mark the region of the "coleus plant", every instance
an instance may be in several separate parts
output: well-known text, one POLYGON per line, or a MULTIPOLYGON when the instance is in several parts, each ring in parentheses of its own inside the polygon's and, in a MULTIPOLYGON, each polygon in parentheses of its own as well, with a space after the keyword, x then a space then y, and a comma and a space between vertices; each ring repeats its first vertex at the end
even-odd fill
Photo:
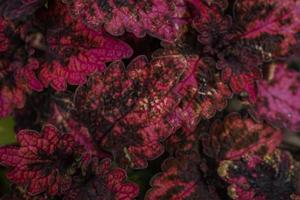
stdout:
POLYGON ((0 147, 0 163, 6 170, 6 176, 12 186, 0 199, 52 199, 129 200, 133 199, 164 200, 189 200, 226 199, 249 200, 299 199, 299 169, 297 145, 291 148, 286 141, 287 133, 296 135, 300 130, 300 76, 299 67, 290 67, 289 62, 300 42, 300 0, 292 0, 132 0, 20 0, 0 1, 0 118, 12 116, 15 122, 16 143, 0 147))

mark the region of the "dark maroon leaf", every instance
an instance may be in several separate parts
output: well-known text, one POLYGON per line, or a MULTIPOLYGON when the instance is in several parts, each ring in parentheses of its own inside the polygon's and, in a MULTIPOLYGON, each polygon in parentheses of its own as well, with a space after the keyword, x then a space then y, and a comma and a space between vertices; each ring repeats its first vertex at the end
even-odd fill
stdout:
POLYGON ((113 62, 103 74, 95 74, 90 80, 87 85, 78 89, 75 101, 79 117, 94 133, 94 137, 106 147, 112 151, 119 163, 130 163, 131 167, 138 168, 144 168, 147 164, 146 160, 153 159, 161 155, 164 149, 160 142, 166 139, 174 130, 167 120, 166 117, 173 109, 177 103, 177 98, 170 92, 175 86, 182 74, 186 69, 183 57, 174 52, 168 52, 155 58, 149 63, 144 56, 140 56, 134 59, 125 70, 123 62, 113 62))
POLYGON ((256 152, 261 154, 272 153, 277 146, 281 143, 282 134, 280 130, 275 129, 268 125, 255 122, 251 117, 243 118, 237 113, 230 113, 224 120, 224 122, 218 120, 214 122, 211 128, 209 135, 202 138, 202 143, 205 153, 209 156, 214 158, 218 160, 228 159, 232 160, 237 159, 247 154, 256 152))
POLYGON ((3 16, 8 19, 16 20, 24 20, 25 18, 26 17, 32 14, 39 8, 43 6, 46 2, 46 0, 11 0, 7 1, 5 0, 1 0, 0 3, 0 12, 1 16, 3 16))
MULTIPOLYGON (((239 94, 246 93, 250 102, 253 103, 256 101, 257 95, 256 81, 261 79, 262 77, 260 69, 258 68, 262 62, 259 54, 253 51, 249 48, 240 45, 232 46, 225 49, 217 55, 219 59, 217 63, 217 68, 222 70, 222 80, 229 82, 231 88, 233 92, 239 94)), ((245 96, 245 94, 242 95, 245 96)))
POLYGON ((85 176, 76 182, 69 192, 64 196, 64 200, 75 200, 79 199, 90 200, 133 200, 138 195, 139 191, 139 187, 135 184, 126 181, 126 173, 123 169, 119 168, 115 168, 111 166, 110 160, 105 159, 100 162, 97 160, 93 160, 88 167, 85 176))
POLYGON ((10 21, 0 18, 0 39, 1 43, 0 48, 0 117, 4 117, 9 115, 14 108, 23 108, 25 101, 25 94, 31 92, 31 90, 40 91, 44 88, 37 78, 35 72, 39 67, 39 61, 32 57, 32 53, 33 49, 25 46, 23 38, 19 30, 19 27, 14 24, 10 21))
POLYGON ((278 0, 259 0, 247 1, 237 0, 235 4, 235 17, 240 26, 244 29, 238 37, 246 40, 257 39, 263 41, 267 39, 271 39, 271 46, 276 46, 269 51, 265 48, 269 48, 269 47, 258 45, 257 48, 264 54, 270 53, 269 58, 273 54, 275 56, 282 55, 288 52, 291 46, 297 42, 297 34, 300 30, 300 18, 299 20, 300 12, 300 2, 297 0, 288 0, 284 1, 278 0))
POLYGON ((222 161, 218 170, 221 177, 231 185, 228 188, 228 194, 232 199, 245 200, 269 200, 274 199, 283 200, 287 200, 291 199, 291 195, 295 192, 295 186, 293 183, 294 176, 298 168, 294 167, 296 163, 288 152, 283 152, 278 150, 271 154, 262 158, 256 155, 248 156, 236 161, 222 161))
POLYGON ((202 160, 198 154, 194 152, 187 152, 179 154, 176 158, 170 158, 165 161, 162 166, 162 172, 153 177, 150 183, 152 187, 147 193, 145 199, 148 200, 166 199, 171 200, 180 200, 178 199, 193 200, 195 199, 200 200, 216 200, 220 199, 216 191, 214 186, 207 183, 203 177, 203 173, 201 169, 207 167, 204 160, 202 160))

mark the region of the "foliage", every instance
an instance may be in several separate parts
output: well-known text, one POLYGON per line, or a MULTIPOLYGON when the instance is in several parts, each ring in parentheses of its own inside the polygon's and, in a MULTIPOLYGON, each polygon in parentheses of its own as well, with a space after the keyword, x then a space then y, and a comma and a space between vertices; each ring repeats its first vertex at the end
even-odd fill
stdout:
POLYGON ((1 199, 123 200, 140 199, 190 200, 225 199, 250 200, 299 199, 299 167, 297 150, 288 152, 286 148, 286 133, 295 134, 300 130, 300 71, 288 64, 297 54, 297 48, 300 44, 300 0, 100 0, 18 0, 0 1, 0 116, 5 127, 0 126, 0 164, 10 185, 10 190, 2 195, 1 199), (9 125, 7 119, 13 119, 14 123, 9 125), (5 139, 6 131, 12 133, 5 139))

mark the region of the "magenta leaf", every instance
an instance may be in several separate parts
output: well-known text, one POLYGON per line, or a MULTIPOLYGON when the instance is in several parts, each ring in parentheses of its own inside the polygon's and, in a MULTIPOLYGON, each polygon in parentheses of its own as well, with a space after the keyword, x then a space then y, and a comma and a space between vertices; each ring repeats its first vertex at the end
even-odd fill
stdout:
POLYGON ((292 70, 286 68, 288 67, 284 64, 274 64, 271 68, 276 71, 271 72, 269 80, 263 80, 259 82, 258 87, 258 99, 254 109, 252 110, 256 117, 265 120, 269 122, 275 126, 283 127, 293 131, 300 131, 300 106, 299 102, 300 96, 300 90, 298 89, 300 86, 299 72, 292 70))
POLYGON ((186 22, 184 19, 186 12, 185 2, 182 0, 166 1, 168 0, 157 0, 125 1, 106 0, 100 1, 94 1, 90 0, 86 1, 80 0, 63 0, 67 4, 72 15, 79 19, 78 20, 83 21, 91 27, 99 29, 103 26, 107 32, 115 36, 119 36, 123 34, 125 30, 133 33, 137 37, 144 37, 146 33, 148 33, 153 36, 166 41, 174 41, 180 37, 184 31, 184 26, 186 22))
MULTIPOLYGON (((47 37, 46 39, 49 46, 47 50, 47 56, 48 58, 42 66, 42 69, 39 75, 39 78, 45 86, 51 85, 55 89, 59 91, 66 90, 67 84, 76 85, 81 85, 85 83, 87 76, 97 71, 102 71, 105 66, 105 62, 110 62, 112 61, 130 57, 132 54, 132 49, 125 43, 119 40, 106 35, 101 31, 97 32, 88 28, 83 24, 78 21, 72 20, 65 8, 64 4, 56 3, 49 8, 51 12, 44 16, 44 23, 48 23, 47 37)), ((41 23, 43 24, 43 19, 41 23)))
POLYGON ((293 181, 297 168, 295 168, 295 162, 290 154, 287 152, 277 150, 273 154, 267 155, 263 158, 256 155, 249 156, 236 161, 223 161, 220 165, 218 170, 219 174, 224 180, 230 184, 228 188, 228 194, 232 199, 245 200, 264 200, 275 199, 282 200, 291 199, 290 197, 295 191, 295 186, 293 181))
POLYGON ((214 122, 211 128, 209 135, 202 138, 202 143, 205 154, 218 160, 228 159, 232 160, 234 159, 238 159, 243 156, 255 152, 261 154, 272 153, 274 150, 281 142, 282 135, 280 130, 275 129, 268 125, 255 122, 251 117, 243 118, 237 113, 231 113, 224 119, 224 123, 218 120, 214 122))
POLYGON ((195 199, 200 200, 219 200, 220 198, 216 192, 215 187, 206 183, 203 177, 203 172, 201 169, 201 167, 205 168, 205 161, 203 161, 197 153, 193 152, 186 152, 180 154, 175 158, 170 158, 164 161, 162 168, 162 172, 153 177, 150 184, 152 187, 147 193, 145 199, 148 200, 166 199, 171 200, 180 200, 178 199, 193 200, 195 199))
POLYGON ((62 194, 70 188, 72 181, 72 171, 74 171, 74 164, 79 157, 80 159, 81 150, 74 140, 71 134, 62 135, 54 126, 48 124, 44 126, 41 134, 31 130, 20 130, 17 135, 18 147, 12 146, 5 146, 0 148, 0 163, 5 166, 12 168, 7 174, 8 179, 19 185, 27 188, 27 194, 34 195, 44 192, 50 195, 62 194))
MULTIPOLYGON (((288 0, 284 1, 278 0, 260 0, 246 1, 238 0, 235 4, 235 16, 239 24, 245 29, 238 37, 244 39, 251 39, 260 38, 265 41, 265 37, 271 39, 273 44, 277 44, 276 48, 272 49, 273 50, 268 52, 275 55, 282 55, 288 52, 291 46, 297 42, 297 34, 300 30, 300 2, 296 0, 288 0)), ((259 47, 262 53, 268 53, 263 46, 259 47)))

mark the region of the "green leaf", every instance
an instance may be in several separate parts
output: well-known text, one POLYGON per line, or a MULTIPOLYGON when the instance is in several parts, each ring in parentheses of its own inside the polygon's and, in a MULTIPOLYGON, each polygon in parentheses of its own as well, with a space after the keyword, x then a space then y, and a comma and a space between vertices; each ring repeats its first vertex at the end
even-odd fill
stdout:
POLYGON ((0 145, 11 144, 16 142, 16 139, 14 129, 14 121, 12 117, 8 117, 0 120, 0 145))

